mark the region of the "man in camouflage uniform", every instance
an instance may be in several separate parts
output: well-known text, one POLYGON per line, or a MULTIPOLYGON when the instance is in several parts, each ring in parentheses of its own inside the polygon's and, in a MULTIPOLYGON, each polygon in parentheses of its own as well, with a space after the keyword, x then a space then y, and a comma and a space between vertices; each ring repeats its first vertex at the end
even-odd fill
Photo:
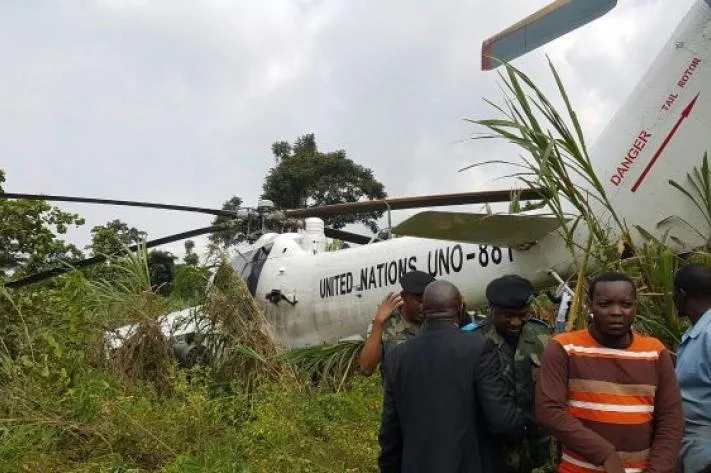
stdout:
POLYGON ((528 473, 537 468, 544 466, 550 455, 551 439, 534 421, 534 392, 540 366, 540 357, 551 336, 550 329, 546 323, 531 316, 530 304, 535 296, 535 291, 530 281, 516 275, 507 275, 493 281, 487 286, 486 295, 489 302, 489 314, 486 320, 479 324, 473 323, 463 327, 463 330, 480 330, 496 344, 502 366, 502 373, 509 388, 509 394, 516 400, 520 413, 524 418, 527 426, 527 432, 523 441, 517 444, 495 441, 501 450, 495 455, 495 462, 502 462, 498 469, 504 473, 528 473))
POLYGON ((425 287, 435 279, 426 272, 418 271, 411 271, 403 275, 400 281, 402 289, 401 293, 390 293, 378 307, 376 314, 367 331, 367 340, 359 356, 360 372, 369 377, 384 358, 389 349, 419 334, 422 322, 422 297, 425 287))

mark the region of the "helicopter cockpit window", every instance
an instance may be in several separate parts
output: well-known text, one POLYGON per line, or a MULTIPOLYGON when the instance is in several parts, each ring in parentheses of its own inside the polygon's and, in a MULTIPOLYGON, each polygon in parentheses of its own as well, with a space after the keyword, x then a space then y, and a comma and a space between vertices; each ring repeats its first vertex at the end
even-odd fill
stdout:
POLYGON ((263 266, 267 259, 271 248, 269 249, 262 247, 256 251, 250 262, 246 264, 243 271, 243 275, 246 281, 249 292, 254 295, 256 291, 259 279, 263 266))

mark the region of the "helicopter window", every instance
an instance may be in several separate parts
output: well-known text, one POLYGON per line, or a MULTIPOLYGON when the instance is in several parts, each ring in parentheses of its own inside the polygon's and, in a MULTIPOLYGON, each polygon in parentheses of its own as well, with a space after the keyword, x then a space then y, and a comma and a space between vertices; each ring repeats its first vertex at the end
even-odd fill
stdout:
POLYGON ((249 292, 253 295, 256 293, 257 286, 263 266, 266 261, 270 251, 263 247, 256 251, 250 262, 246 266, 243 275, 246 280, 249 292))

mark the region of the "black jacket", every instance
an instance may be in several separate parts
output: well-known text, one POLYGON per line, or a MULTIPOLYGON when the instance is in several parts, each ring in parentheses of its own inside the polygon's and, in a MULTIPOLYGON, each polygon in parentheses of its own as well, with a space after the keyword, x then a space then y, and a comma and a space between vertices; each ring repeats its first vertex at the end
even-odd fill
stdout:
POLYGON ((384 399, 379 439, 381 450, 379 458, 380 471, 384 473, 469 473, 493 473, 494 469, 487 445, 487 433, 503 434, 514 440, 523 436, 524 428, 513 400, 508 396, 504 380, 500 376, 500 363, 492 343, 480 333, 462 331, 450 323, 442 321, 427 321, 420 335, 394 348, 384 360, 384 399))

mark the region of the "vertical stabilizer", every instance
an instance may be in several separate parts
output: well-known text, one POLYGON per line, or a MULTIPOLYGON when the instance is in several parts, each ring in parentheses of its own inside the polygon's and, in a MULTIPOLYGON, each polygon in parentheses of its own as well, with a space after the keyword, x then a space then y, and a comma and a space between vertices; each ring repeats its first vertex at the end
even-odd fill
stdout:
POLYGON ((659 238, 668 230, 684 248, 703 243, 701 235, 711 234, 704 216, 688 197, 668 183, 674 180, 693 194, 694 190, 687 177, 695 167, 700 168, 704 154, 711 151, 711 8, 707 0, 697 0, 671 36, 639 83, 604 130, 591 150, 591 157, 597 175, 603 185, 617 213, 631 225, 639 225, 659 238), (660 224, 669 217, 679 217, 660 224))

